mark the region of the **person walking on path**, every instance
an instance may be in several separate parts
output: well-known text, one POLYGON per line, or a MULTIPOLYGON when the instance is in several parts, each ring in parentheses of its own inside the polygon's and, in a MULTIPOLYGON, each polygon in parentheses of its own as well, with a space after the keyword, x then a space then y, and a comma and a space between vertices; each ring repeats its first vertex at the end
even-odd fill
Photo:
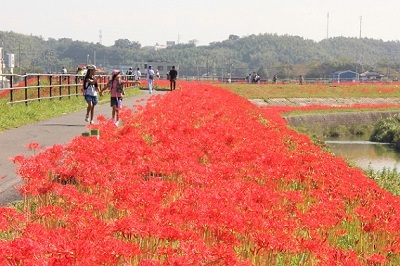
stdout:
POLYGON ((151 65, 149 65, 147 70, 146 77, 147 77, 149 93, 151 94, 153 89, 153 85, 154 77, 155 73, 154 70, 153 70, 151 65))
POLYGON ((172 68, 169 72, 169 73, 168 77, 169 75, 170 85, 170 89, 172 92, 173 88, 175 91, 176 85, 176 81, 178 73, 176 69, 175 70, 175 66, 172 66, 172 68))
POLYGON ((123 87, 123 84, 121 80, 121 71, 115 69, 112 73, 112 78, 102 90, 100 91, 100 95, 102 95, 104 90, 110 90, 111 99, 110 100, 110 105, 112 108, 112 118, 116 126, 120 125, 119 124, 119 111, 122 107, 122 102, 124 94, 125 96, 125 91, 123 87))
POLYGON ((94 124, 94 119, 93 121, 94 113, 94 109, 98 102, 98 97, 97 97, 99 89, 98 83, 96 77, 95 79, 96 66, 92 65, 88 65, 87 68, 87 72, 84 78, 83 87, 83 92, 85 99, 87 103, 87 109, 85 119, 86 123, 90 121, 90 124, 94 124))

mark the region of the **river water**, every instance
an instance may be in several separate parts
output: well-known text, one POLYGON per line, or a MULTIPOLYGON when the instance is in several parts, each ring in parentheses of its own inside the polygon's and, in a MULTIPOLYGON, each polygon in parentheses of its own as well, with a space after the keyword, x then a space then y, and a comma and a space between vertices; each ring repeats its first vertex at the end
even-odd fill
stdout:
POLYGON ((394 148, 391 148, 389 144, 383 144, 374 142, 359 140, 340 140, 336 139, 334 140, 328 140, 325 142, 331 150, 331 152, 338 156, 340 156, 344 158, 351 163, 360 168, 364 170, 368 170, 371 169, 377 171, 381 171, 385 168, 391 170, 395 168, 399 171, 400 169, 400 153, 396 152, 394 148))

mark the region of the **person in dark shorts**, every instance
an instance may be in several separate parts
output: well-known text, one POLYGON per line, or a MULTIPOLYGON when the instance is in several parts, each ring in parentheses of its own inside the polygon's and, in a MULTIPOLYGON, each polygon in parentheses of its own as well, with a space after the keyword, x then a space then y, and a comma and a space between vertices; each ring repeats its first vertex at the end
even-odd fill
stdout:
POLYGON ((99 90, 99 89, 96 77, 95 79, 96 66, 92 65, 88 65, 86 74, 84 78, 83 85, 83 92, 85 99, 87 103, 87 110, 85 118, 85 121, 88 122, 90 121, 90 124, 94 124, 94 119, 93 121, 94 113, 94 108, 97 104, 98 103, 98 99, 97 94, 99 90))
POLYGON ((168 77, 169 75, 170 85, 170 90, 174 89, 175 91, 176 85, 176 81, 178 73, 176 69, 175 70, 175 66, 172 66, 172 68, 169 72, 169 73, 168 77))
POLYGON ((110 100, 110 105, 112 108, 112 118, 116 126, 120 125, 119 124, 119 111, 122 107, 122 103, 123 95, 125 95, 125 91, 121 79, 121 71, 115 69, 112 73, 112 78, 102 90, 101 89, 100 95, 102 95, 104 90, 110 90, 111 99, 110 100))

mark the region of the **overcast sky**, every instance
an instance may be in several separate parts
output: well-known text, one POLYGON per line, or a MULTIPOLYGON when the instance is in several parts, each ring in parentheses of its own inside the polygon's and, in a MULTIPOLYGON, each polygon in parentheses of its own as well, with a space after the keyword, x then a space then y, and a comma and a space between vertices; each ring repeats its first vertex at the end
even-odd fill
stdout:
POLYGON ((63 1, 47 0, 0 0, 0 31, 6 31, 58 39, 63 38, 96 43, 101 41, 103 45, 112 46, 117 39, 126 39, 139 42, 142 46, 160 44, 164 44, 168 41, 186 43, 191 40, 197 40, 199 45, 207 45, 211 42, 226 40, 231 33, 242 37, 253 34, 268 33, 282 35, 294 35, 317 41, 330 37, 344 36, 349 37, 360 37, 360 30, 362 37, 392 41, 400 40, 400 1, 396 0, 237 0, 171 0, 167 1, 159 0, 146 1, 128 0, 123 1, 87 0, 67 0, 63 1))

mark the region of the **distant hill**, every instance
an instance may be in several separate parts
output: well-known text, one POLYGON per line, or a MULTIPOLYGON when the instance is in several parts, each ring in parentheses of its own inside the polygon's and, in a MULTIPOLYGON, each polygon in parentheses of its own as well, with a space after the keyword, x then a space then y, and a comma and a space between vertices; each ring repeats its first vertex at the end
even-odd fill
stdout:
POLYGON ((205 74, 221 76, 231 73, 233 77, 243 77, 249 73, 255 71, 259 72, 262 78, 270 77, 276 74, 281 78, 296 78, 299 74, 312 78, 326 77, 334 71, 343 70, 351 70, 359 72, 373 70, 381 73, 390 78, 397 78, 400 67, 400 42, 396 41, 385 42, 380 40, 361 38, 334 37, 317 42, 296 36, 271 34, 263 34, 240 37, 236 35, 231 35, 224 41, 211 43, 205 46, 197 46, 193 43, 180 44, 156 51, 142 48, 139 42, 124 39, 116 40, 114 45, 109 47, 98 44, 76 41, 66 38, 45 40, 41 37, 0 31, 0 41, 4 47, 4 53, 14 53, 17 67, 13 73, 38 72, 57 72, 65 65, 69 71, 74 71, 79 63, 95 63, 106 68, 112 68, 129 66, 136 62, 155 60, 176 62, 179 66, 179 76, 196 76, 205 74))

